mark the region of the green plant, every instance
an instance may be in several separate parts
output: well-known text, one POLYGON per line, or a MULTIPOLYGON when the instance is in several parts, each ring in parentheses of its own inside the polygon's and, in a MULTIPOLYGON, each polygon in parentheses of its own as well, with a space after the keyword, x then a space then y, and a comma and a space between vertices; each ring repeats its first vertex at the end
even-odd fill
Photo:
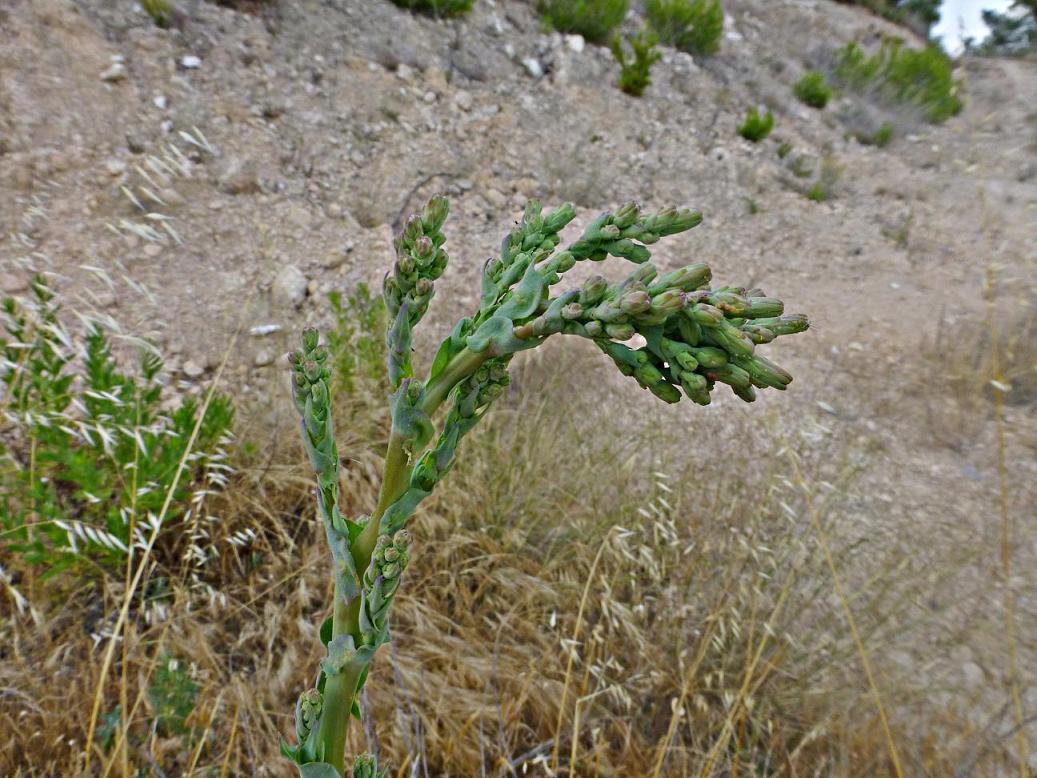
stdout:
POLYGON ((794 85, 794 92, 797 98, 806 105, 823 110, 832 97, 832 89, 827 83, 823 74, 817 71, 809 71, 794 85))
POLYGON ((195 706, 198 688, 183 663, 174 657, 167 656, 160 661, 147 690, 148 701, 151 705, 156 729, 164 735, 181 735, 187 732, 187 720, 195 706))
POLYGON ((645 11, 649 24, 663 42, 688 53, 706 55, 715 53, 719 50, 724 24, 724 12, 721 0, 645 0, 645 11))
POLYGON ((874 134, 870 138, 871 143, 881 148, 887 146, 892 140, 894 134, 894 130, 892 124, 888 122, 884 122, 874 134))
POLYGON ((807 190, 807 198, 814 202, 824 202, 832 198, 835 193, 835 188, 841 175, 841 168, 832 157, 826 156, 821 161, 818 177, 807 190))
POLYGON ((782 142, 779 146, 777 150, 777 155, 779 159, 784 160, 790 154, 793 149, 792 143, 786 142, 782 142))
POLYGON ((745 121, 737 128, 738 134, 742 137, 754 143, 757 143, 765 139, 771 132, 774 126, 774 118, 771 112, 767 111, 765 115, 761 116, 757 108, 753 107, 748 110, 745 121))
POLYGON ((627 41, 633 53, 633 60, 629 58, 623 44, 623 39, 618 35, 614 36, 611 47, 613 54, 621 68, 618 85, 623 92, 635 96, 641 96, 651 82, 650 72, 652 65, 660 59, 661 55, 657 49, 658 37, 643 28, 637 35, 628 37, 627 41))
POLYGON ((356 378, 360 375, 379 378, 384 345, 372 334, 383 331, 386 313, 383 298, 372 296, 367 284, 360 283, 351 294, 344 297, 339 291, 332 291, 328 297, 336 325, 327 332, 327 345, 332 358, 332 372, 336 382, 334 390, 349 393, 353 392, 356 378))
POLYGON ((157 26, 161 28, 168 28, 172 23, 174 19, 174 7, 171 0, 139 0, 141 8, 149 15, 157 26))
POLYGON ((391 0, 395 5, 408 10, 429 14, 438 17, 449 17, 462 15, 471 10, 474 0, 391 0))
MULTIPOLYGON (((318 479, 317 502, 336 573, 333 614, 319 630, 326 652, 315 687, 303 693, 296 707, 296 745, 282 748, 308 778, 344 775, 346 730, 377 648, 389 640, 388 614, 409 558, 410 535, 404 525, 452 467, 458 444, 509 386, 509 365, 516 353, 537 347, 556 334, 576 335, 594 343, 622 372, 665 402, 676 403, 685 395, 697 404, 708 404, 717 381, 728 384, 739 399, 754 401, 757 388, 785 389, 793 377, 754 351, 777 336, 805 331, 809 324, 803 315, 783 315, 783 303, 756 290, 727 286, 710 289, 711 270, 701 263, 659 274, 647 246, 666 236, 687 231, 702 222, 698 211, 669 209, 646 215, 633 202, 593 219, 576 242, 559 252, 560 232, 576 216, 570 203, 545 214, 539 202, 530 201, 519 224, 503 240, 500 256, 483 265, 479 310, 459 321, 437 351, 425 380, 416 378, 412 358, 412 332, 425 314, 448 260, 442 228, 449 212, 446 198, 433 197, 420 215, 410 217, 395 241, 397 260, 382 290, 389 319, 386 335, 391 429, 377 504, 371 516, 348 520, 339 509, 339 459, 331 417, 330 357, 314 328, 304 331, 301 350, 289 355, 294 400, 301 417, 303 441, 318 479), (551 296, 551 288, 581 260, 601 261, 611 256, 627 259, 640 266, 618 284, 594 275, 579 287, 551 296), (433 419, 444 402, 450 406, 437 434, 433 419), (644 345, 625 345, 638 335, 644 345)), ((367 757, 360 757, 353 774, 380 774, 367 757)))
POLYGON ((853 41, 837 53, 834 77, 847 88, 860 92, 869 91, 890 102, 911 105, 919 109, 926 120, 933 123, 943 122, 960 111, 962 104, 957 94, 958 88, 953 78, 952 65, 946 54, 932 43, 923 49, 906 48, 901 39, 887 38, 883 42, 878 52, 870 56, 853 41))
POLYGON ((622 23, 629 9, 629 0, 539 0, 538 7, 545 22, 559 32, 579 34, 592 43, 603 44, 610 40, 614 29, 622 23))
POLYGON ((199 412, 195 400, 187 396, 169 406, 160 376, 163 361, 152 349, 143 349, 137 374, 120 373, 104 330, 91 322, 80 340, 63 327, 52 291, 40 275, 32 283, 33 302, 23 307, 10 298, 3 302, 4 333, 0 335, 0 384, 6 389, 0 400, 5 422, 0 435, 0 521, 7 547, 30 564, 44 566, 47 577, 74 565, 82 572, 120 570, 133 547, 145 545, 170 497, 164 524, 178 524, 176 531, 164 532, 162 550, 171 558, 205 555, 193 542, 205 528, 205 495, 227 481, 226 453, 233 413, 229 400, 219 396, 209 405, 182 475, 176 479, 182 458, 186 457, 199 412))

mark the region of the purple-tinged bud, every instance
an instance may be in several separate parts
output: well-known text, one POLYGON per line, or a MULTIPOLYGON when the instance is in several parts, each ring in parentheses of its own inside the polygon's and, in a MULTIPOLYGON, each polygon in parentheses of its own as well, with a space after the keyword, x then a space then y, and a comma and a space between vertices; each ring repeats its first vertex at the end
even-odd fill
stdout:
POLYGON ((422 219, 425 233, 438 232, 446 221, 449 213, 449 200, 442 195, 436 194, 430 198, 425 207, 422 219))
POLYGON ((562 308, 561 313, 562 318, 568 321, 578 320, 583 314, 583 307, 578 303, 574 302, 567 305, 562 308))
POLYGON ((679 289, 671 289, 657 295, 651 299, 651 312, 655 314, 660 314, 668 316, 678 312, 684 308, 686 301, 685 294, 679 289))
POLYGON ((629 227, 633 225, 640 215, 640 208, 636 202, 631 201, 624 204, 617 209, 613 216, 612 223, 621 230, 629 227))
POLYGON ((303 338, 303 346, 305 351, 309 352, 317 348, 319 341, 319 331, 313 327, 308 327, 303 330, 302 336, 303 338))
POLYGON ((584 324, 584 328, 588 335, 593 338, 600 337, 603 332, 603 328, 600 322, 592 320, 584 324))
POLYGON ((423 227, 421 217, 417 215, 411 215, 405 223, 402 235, 404 243, 408 245, 413 245, 423 234, 423 227))
POLYGON ((632 315, 643 313, 647 311, 651 308, 652 301, 647 292, 639 291, 626 292, 619 301, 619 306, 623 312, 632 315))
POLYGON ((722 311, 711 305, 704 303, 698 303, 689 306, 684 309, 684 313, 693 321, 704 327, 716 328, 723 320, 724 316, 722 311))
POLYGON ((414 241, 414 252, 415 258, 420 265, 424 266, 429 264, 435 256, 436 252, 436 247, 432 240, 426 235, 422 235, 414 241))
POLYGON ((592 306, 597 304, 603 297, 608 288, 608 283, 606 279, 599 275, 594 275, 587 279, 581 286, 579 297, 579 303, 584 306, 592 306))
POLYGON ((622 341, 628 340, 633 337, 636 331, 634 327, 630 324, 605 324, 605 332, 610 339, 622 341))

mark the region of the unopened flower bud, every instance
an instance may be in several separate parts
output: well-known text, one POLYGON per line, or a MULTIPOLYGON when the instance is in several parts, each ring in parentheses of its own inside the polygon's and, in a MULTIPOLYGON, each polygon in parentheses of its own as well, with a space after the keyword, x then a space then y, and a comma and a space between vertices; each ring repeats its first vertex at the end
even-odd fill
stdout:
POLYGON ((441 195, 437 194, 430 198, 425 207, 422 220, 425 232, 438 232, 446 221, 449 211, 449 202, 447 198, 441 195))
POLYGON ((588 322, 584 326, 585 330, 589 336, 593 338, 600 337, 603 332, 602 324, 597 321, 593 320, 588 322))
POLYGON ((607 324, 604 329, 606 334, 611 338, 615 340, 625 341, 633 337, 636 331, 634 327, 630 324, 607 324))
POLYGON ((549 213, 544 217, 543 228, 545 232, 551 233, 555 233, 559 231, 575 218, 576 214, 574 206, 570 203, 564 203, 549 213))
POLYGON ((412 215, 407 219, 402 234, 405 244, 413 245, 423 234, 423 229, 421 217, 416 215, 412 215))
POLYGON ((305 351, 309 352, 317 348, 319 341, 319 331, 313 327, 308 327, 303 330, 303 345, 305 351))
POLYGON ((561 311, 561 315, 563 319, 570 321, 579 319, 583 313, 583 307, 578 303, 574 302, 563 307, 561 311))
POLYGON ((424 297, 430 294, 433 288, 433 284, 431 280, 426 278, 419 278, 415 285, 415 291, 420 297, 424 297))
POLYGON ((651 299, 646 291, 634 291, 625 293, 619 301, 619 306, 624 313, 634 315, 646 312, 651 308, 651 299))
POLYGON ((625 229, 635 223, 640 214, 640 209, 637 203, 631 201, 624 204, 617 209, 613 216, 613 224, 620 229, 625 229))
POLYGON ((427 235, 423 235, 414 242, 414 253, 417 261, 422 265, 428 265, 435 258, 436 248, 432 240, 427 235))
POLYGON ((667 315, 673 314, 681 310, 685 305, 685 294, 679 289, 669 289, 651 299, 651 309, 652 313, 667 315))
POLYGON ((601 300, 608 288, 608 281, 602 276, 596 275, 590 277, 582 284, 578 300, 580 304, 586 307, 597 304, 601 300))

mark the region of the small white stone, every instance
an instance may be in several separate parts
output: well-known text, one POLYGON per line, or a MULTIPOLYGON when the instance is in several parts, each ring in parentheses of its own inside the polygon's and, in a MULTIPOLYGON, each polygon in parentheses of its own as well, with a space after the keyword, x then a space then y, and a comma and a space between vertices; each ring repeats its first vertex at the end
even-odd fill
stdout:
POLYGON ((127 163, 123 160, 116 158, 110 158, 105 163, 105 168, 110 176, 118 176, 125 172, 127 168, 127 163))
POLYGON ((186 55, 180 59, 180 66, 185 69, 196 69, 200 68, 202 61, 200 57, 193 55, 186 55))
POLYGON ((540 79, 545 75, 541 63, 536 58, 527 58, 522 61, 522 65, 530 76, 535 79, 540 79))
POLYGON ((153 101, 152 101, 156 108, 161 110, 165 110, 168 105, 168 101, 166 96, 160 94, 154 96, 153 101))
POLYGON ((254 361, 255 366, 260 367, 268 366, 274 362, 275 357, 273 351, 269 349, 263 349, 256 353, 254 361))
POLYGON ((187 360, 182 367, 182 371, 188 378, 195 379, 201 377, 204 373, 204 367, 200 365, 192 360, 187 360))
POLYGON ((566 43, 569 49, 575 53, 579 53, 583 51, 585 47, 585 40, 582 35, 571 35, 566 37, 566 43))
POLYGON ((116 62, 103 71, 100 75, 101 80, 109 83, 121 81, 125 79, 127 75, 127 71, 125 65, 120 62, 116 62))

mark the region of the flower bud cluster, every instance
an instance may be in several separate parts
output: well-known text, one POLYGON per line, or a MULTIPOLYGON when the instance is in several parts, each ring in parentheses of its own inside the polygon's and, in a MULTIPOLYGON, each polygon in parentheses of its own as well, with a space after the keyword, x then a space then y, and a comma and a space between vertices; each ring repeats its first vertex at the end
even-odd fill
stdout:
POLYGON ((394 242, 397 257, 392 272, 386 275, 383 285, 383 294, 391 320, 395 318, 398 311, 406 303, 411 327, 415 325, 426 312, 434 291, 434 283, 445 271, 448 261, 448 254, 442 247, 446 240, 442 228, 448 214, 449 204, 445 197, 436 195, 429 200, 420 216, 416 214, 409 217, 394 242))
POLYGON ((410 542, 410 534, 402 529, 390 534, 382 534, 378 536, 370 563, 364 575, 364 585, 361 597, 361 612, 360 625, 365 644, 376 647, 388 639, 387 618, 388 612, 409 558, 407 553, 410 542))

